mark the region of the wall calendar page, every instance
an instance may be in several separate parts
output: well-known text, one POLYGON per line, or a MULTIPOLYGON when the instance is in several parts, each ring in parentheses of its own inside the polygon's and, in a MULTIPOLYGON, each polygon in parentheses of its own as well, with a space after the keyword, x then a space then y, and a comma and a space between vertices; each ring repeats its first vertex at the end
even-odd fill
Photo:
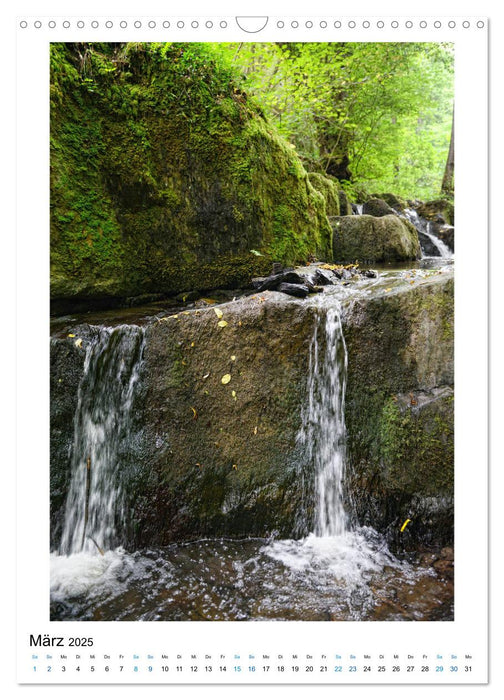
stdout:
POLYGON ((92 13, 81 6, 56 13, 19 11, 11 29, 16 34, 17 134, 17 681, 21 690, 98 685, 192 686, 194 691, 262 692, 262 686, 340 692, 332 686, 431 686, 484 686, 488 683, 487 538, 487 16, 355 13, 327 4, 321 9, 275 11, 126 7, 92 13))

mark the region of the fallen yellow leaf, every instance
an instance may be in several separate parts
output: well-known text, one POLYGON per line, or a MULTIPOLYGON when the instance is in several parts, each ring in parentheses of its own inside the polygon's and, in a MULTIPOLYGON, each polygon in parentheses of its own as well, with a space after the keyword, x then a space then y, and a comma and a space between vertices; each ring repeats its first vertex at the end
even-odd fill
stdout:
POLYGON ((228 384, 231 380, 231 376, 230 374, 226 374, 222 377, 221 382, 224 385, 228 384))
POLYGON ((236 356, 234 355, 232 355, 230 359, 232 360, 230 361, 234 361, 236 360, 236 356))
POLYGON ((256 425, 254 428, 254 435, 257 435, 258 429, 258 428, 256 425))
POLYGON ((73 338, 75 337, 75 334, 71 333, 66 337, 73 338))
POLYGON ((401 532, 403 532, 408 524, 409 523, 412 521, 409 518, 405 520, 405 521, 400 529, 401 532))
POLYGON ((223 314, 222 310, 218 308, 214 308, 214 311, 218 318, 222 318, 223 314))
POLYGON ((82 342, 83 342, 81 338, 77 339, 74 343, 76 347, 81 348, 82 346, 82 342))
POLYGON ((191 405, 191 409, 193 413, 193 418, 195 421, 198 417, 198 413, 197 410, 193 407, 191 405))
POLYGON ((217 325, 222 328, 226 327, 228 325, 227 321, 223 320, 220 320, 217 325))

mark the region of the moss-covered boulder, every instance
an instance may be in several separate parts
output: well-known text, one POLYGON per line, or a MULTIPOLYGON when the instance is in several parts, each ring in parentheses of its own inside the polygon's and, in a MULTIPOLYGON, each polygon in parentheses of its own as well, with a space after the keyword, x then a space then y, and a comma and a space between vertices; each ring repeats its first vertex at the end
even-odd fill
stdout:
POLYGON ((320 173, 312 172, 308 174, 309 180, 313 187, 324 197, 326 208, 326 212, 327 216, 340 216, 340 190, 339 190, 336 179, 326 177, 320 173))
POLYGON ((368 215, 361 216, 349 216, 331 217, 330 221, 333 229, 333 259, 338 262, 352 262, 358 260, 362 262, 382 262, 420 259, 421 251, 416 229, 410 222, 394 215, 375 217, 368 215))
POLYGON ((308 259, 309 254, 327 258, 331 249, 331 230, 327 220, 323 195, 313 188, 293 148, 280 138, 257 106, 235 80, 234 73, 204 44, 66 44, 51 44, 51 294, 53 299, 115 300, 131 296, 220 287, 238 287, 255 275, 269 271, 272 259, 287 264, 308 259))

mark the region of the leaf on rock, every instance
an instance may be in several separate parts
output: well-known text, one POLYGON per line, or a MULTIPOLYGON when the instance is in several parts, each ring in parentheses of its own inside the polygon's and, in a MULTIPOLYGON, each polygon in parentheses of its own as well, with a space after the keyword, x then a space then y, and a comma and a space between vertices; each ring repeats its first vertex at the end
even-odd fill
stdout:
POLYGON ((222 318, 223 314, 222 310, 218 308, 214 308, 214 311, 216 315, 219 319, 222 318))
POLYGON ((195 421, 198 417, 198 413, 197 410, 193 407, 191 405, 191 410, 193 413, 193 418, 195 421))
POLYGON ((226 374, 222 377, 221 382, 223 385, 227 385, 231 380, 231 376, 230 374, 226 374))
POLYGON ((81 348, 82 346, 82 342, 83 342, 81 338, 78 338, 74 343, 77 348, 81 348))
POLYGON ((228 325, 227 321, 223 320, 220 320, 217 325, 222 328, 226 327, 228 325))
POLYGON ((71 333, 69 333, 67 337, 70 338, 74 338, 75 336, 75 334, 71 333))

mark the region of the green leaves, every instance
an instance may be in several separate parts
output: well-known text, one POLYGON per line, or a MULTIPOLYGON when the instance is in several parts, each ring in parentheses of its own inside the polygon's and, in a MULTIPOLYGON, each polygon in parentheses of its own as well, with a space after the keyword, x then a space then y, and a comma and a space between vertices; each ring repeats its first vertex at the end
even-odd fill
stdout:
POLYGON ((335 167, 347 156, 353 185, 361 183, 371 191, 393 191, 407 197, 429 197, 436 194, 440 185, 449 140, 453 94, 453 45, 406 42, 352 43, 329 43, 249 43, 223 45, 234 63, 246 76, 247 92, 253 94, 284 137, 294 144, 307 168, 344 177, 335 167))

